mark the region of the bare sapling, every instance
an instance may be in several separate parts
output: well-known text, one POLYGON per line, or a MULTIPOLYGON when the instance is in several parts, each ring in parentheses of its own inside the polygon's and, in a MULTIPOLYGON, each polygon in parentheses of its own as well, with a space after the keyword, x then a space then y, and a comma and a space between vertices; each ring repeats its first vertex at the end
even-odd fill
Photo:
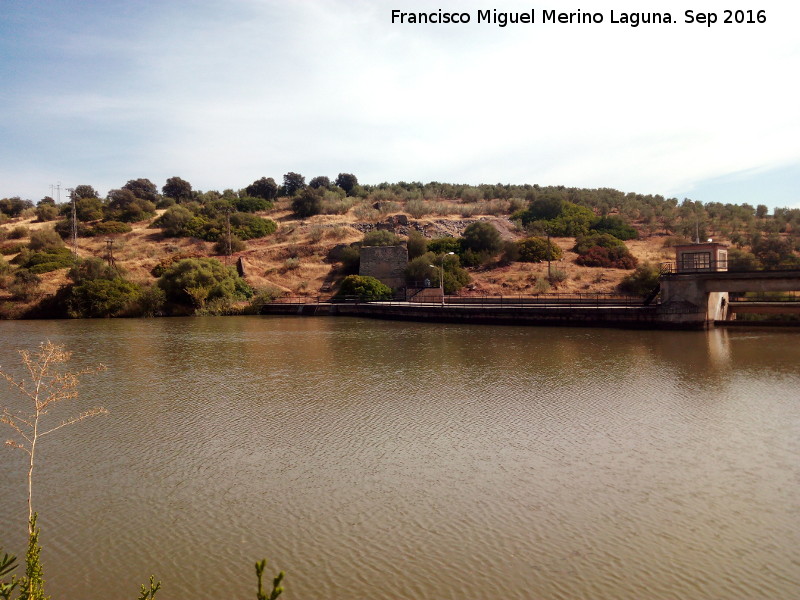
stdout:
POLYGON ((81 376, 98 372, 106 368, 102 365, 92 368, 75 371, 62 371, 58 369, 70 360, 71 354, 61 346, 48 341, 41 344, 37 351, 31 352, 24 350, 19 352, 28 374, 25 378, 17 379, 0 366, 0 377, 19 393, 27 406, 24 410, 13 411, 6 406, 0 415, 0 422, 10 427, 14 432, 5 445, 23 450, 28 456, 27 491, 29 537, 34 534, 33 487, 33 475, 36 458, 37 446, 41 439, 62 428, 79 422, 96 415, 108 413, 106 409, 98 407, 84 411, 55 423, 50 423, 47 417, 51 409, 60 404, 78 397, 78 384, 81 376))

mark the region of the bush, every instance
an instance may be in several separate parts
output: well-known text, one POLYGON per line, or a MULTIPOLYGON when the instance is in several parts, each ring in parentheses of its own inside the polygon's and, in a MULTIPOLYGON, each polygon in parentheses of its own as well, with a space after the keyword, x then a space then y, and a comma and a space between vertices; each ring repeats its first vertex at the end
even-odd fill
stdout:
POLYGON ((658 284, 659 280, 659 269, 654 263, 647 262, 636 267, 635 271, 623 278, 618 287, 621 292, 633 295, 642 296, 646 296, 653 291, 658 284))
POLYGON ((300 218, 305 218, 322 213, 322 200, 324 193, 323 189, 304 188, 300 194, 291 202, 291 207, 296 216, 300 218))
POLYGON ((94 221, 104 218, 104 207, 102 201, 96 197, 79 198, 75 202, 76 219, 83 222, 94 221))
POLYGON ((620 217, 616 216, 606 216, 599 219, 591 225, 590 229, 599 233, 607 233, 621 240, 629 240, 638 238, 638 231, 620 217))
POLYGON ((244 196, 236 199, 234 205, 237 211, 247 213, 252 213, 270 210, 273 206, 272 202, 264 198, 252 196, 244 196))
POLYGON ((59 216, 59 212, 58 208, 54 204, 46 203, 40 203, 36 209, 36 215, 38 220, 43 222, 48 221, 56 220, 59 216))
MULTIPOLYGON (((228 253, 228 236, 223 234, 214 245, 214 252, 221 255, 228 253)), ((246 247, 246 243, 237 236, 232 234, 230 240, 230 249, 231 253, 242 252, 246 247)))
POLYGON ((208 258, 187 258, 179 261, 167 269, 158 280, 158 285, 165 293, 167 300, 180 304, 192 306, 198 309, 203 309, 207 302, 218 299, 228 302, 252 296, 252 291, 233 269, 225 266, 216 259, 208 258))
POLYGON ((72 287, 68 303, 68 314, 75 318, 90 318, 118 316, 127 310, 141 298, 141 291, 139 286, 120 277, 112 279, 101 278, 87 279, 72 287))
POLYGON ((245 213, 235 213, 230 217, 231 231, 242 240, 246 240, 262 238, 272 234, 277 230, 277 222, 251 214, 245 213))
POLYGON ((593 247, 598 246, 609 249, 617 248, 627 250, 627 248, 623 242, 610 234, 600 233, 595 233, 577 237, 573 251, 579 254, 585 254, 593 247))
POLYGON ((30 300, 36 296, 41 279, 38 275, 26 269, 18 269, 14 274, 14 278, 9 288, 11 294, 13 299, 18 300, 26 301, 30 300))
POLYGON ((362 246, 393 246, 402 244, 399 236, 390 231, 384 230, 374 230, 365 234, 362 242, 362 246))
POLYGON ((409 283, 418 285, 425 280, 429 280, 433 287, 440 286, 439 275, 440 277, 439 261, 443 260, 444 278, 444 290, 446 294, 452 294, 459 290, 470 282, 470 277, 466 270, 462 268, 459 257, 455 255, 446 255, 439 257, 430 251, 408 262, 406 272, 406 278, 409 283))
POLYGON ((369 276, 349 275, 344 278, 336 297, 340 298, 346 296, 355 296, 364 301, 374 301, 391 299, 392 295, 392 290, 377 279, 369 276))
POLYGON ((128 223, 124 223, 119 221, 106 221, 97 223, 85 230, 84 235, 88 237, 94 237, 125 233, 132 231, 132 227, 128 223))
MULTIPOLYGON (((108 205, 105 209, 105 217, 110 220, 114 220, 126 222, 138 222, 149 218, 155 215, 155 202, 147 198, 135 195, 130 189, 125 188, 117 190, 112 190, 108 195, 110 201, 108 205)), ((141 195, 146 192, 140 191, 141 195)), ((138 181, 148 181, 146 180, 135 180, 138 181)), ((130 181, 126 186, 132 183, 130 181)))
POLYGON ((19 217, 26 210, 34 206, 32 201, 28 200, 23 200, 19 197, 13 197, 11 198, 6 198, 0 199, 0 213, 3 213, 10 217, 19 217))
POLYGON ((40 274, 72 266, 74 262, 74 258, 71 252, 68 248, 62 247, 60 248, 48 248, 43 250, 31 252, 22 252, 14 261, 24 269, 28 269, 31 273, 40 274))
POLYGON ((476 253, 485 253, 489 255, 493 255, 498 253, 502 247, 502 243, 500 235, 496 228, 488 222, 482 221, 478 221, 467 226, 462 237, 462 244, 465 250, 471 250, 476 253))
POLYGON ((452 237, 442 237, 431 240, 427 243, 427 251, 436 254, 447 254, 451 251, 458 255, 462 250, 461 242, 458 238, 452 237))
POLYGON ((52 248, 60 248, 64 246, 63 238, 52 228, 44 228, 32 232, 28 247, 32 250, 42 250, 52 248))
POLYGON ((548 260, 557 260, 561 258, 563 254, 561 248, 551 241, 544 238, 536 237, 531 237, 516 242, 516 246, 519 254, 519 260, 522 262, 532 262, 536 263, 548 260))
POLYGON ((580 255, 576 260, 576 264, 589 267, 600 267, 630 269, 636 267, 638 260, 629 253, 628 249, 612 248, 608 248, 600 246, 593 246, 584 253, 580 255))
POLYGON ((428 243, 423 234, 415 230, 409 231, 407 242, 407 246, 409 259, 413 259, 424 254, 428 251, 428 243))
POLYGON ((30 231, 28 227, 22 225, 18 225, 11 230, 8 234, 8 239, 22 239, 27 237, 30 235, 30 231))

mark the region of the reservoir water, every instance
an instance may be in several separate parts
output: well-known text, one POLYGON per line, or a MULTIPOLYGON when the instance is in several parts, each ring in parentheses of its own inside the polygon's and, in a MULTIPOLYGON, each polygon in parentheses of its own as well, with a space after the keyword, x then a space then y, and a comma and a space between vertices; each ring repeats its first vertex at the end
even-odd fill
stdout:
MULTIPOLYGON (((290 599, 651 599, 784 599, 800 597, 800 331, 721 329, 709 332, 662 332, 399 323, 343 318, 230 317, 182 319, 0 322, 0 366, 21 373, 16 351, 49 339, 74 351, 73 368, 103 363, 109 370, 84 378, 71 413, 102 404, 110 413, 63 429, 42 440, 33 493, 40 520, 46 588, 53 599, 113 600, 133 598, 151 573, 164 582, 158 600, 255 597, 254 561, 269 557, 268 571, 286 570, 284 598, 290 599)), ((11 448, 0 448, 0 545, 24 557, 26 505, 24 453, 11 448)), ((0 408, 15 401, 9 387, 0 387, 0 408)))

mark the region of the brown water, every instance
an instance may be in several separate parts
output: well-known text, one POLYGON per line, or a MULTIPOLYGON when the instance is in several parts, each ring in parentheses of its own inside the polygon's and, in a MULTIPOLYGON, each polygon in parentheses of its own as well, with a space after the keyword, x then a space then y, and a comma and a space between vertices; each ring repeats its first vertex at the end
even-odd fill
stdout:
MULTIPOLYGON (((60 431, 44 440, 33 493, 41 524, 46 581, 53 600, 133 598, 152 572, 164 582, 158 600, 255 597, 253 562, 265 555, 273 568, 287 570, 286 599, 783 599, 800 597, 800 331, 637 332, 608 330, 435 325, 334 318, 243 317, 196 319, 0 322, 0 366, 17 368, 16 350, 49 339, 73 349, 76 364, 106 363, 109 371, 83 380, 81 406, 105 405, 111 414, 60 431)), ((0 542, 6 551, 24 554, 25 491, 23 453, 0 448, 0 542)), ((9 403, 9 389, 1 388, 0 405, 9 403)))

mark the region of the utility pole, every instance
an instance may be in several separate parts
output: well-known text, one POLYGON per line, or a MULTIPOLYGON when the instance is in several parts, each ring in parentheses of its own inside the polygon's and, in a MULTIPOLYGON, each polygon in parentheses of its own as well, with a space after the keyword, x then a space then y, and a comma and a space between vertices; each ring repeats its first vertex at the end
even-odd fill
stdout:
MULTIPOLYGON (((74 188, 68 188, 71 200, 71 239, 74 258, 77 262, 78 257, 77 246, 77 232, 76 199, 74 191, 74 188)), ((60 195, 60 181, 59 183, 59 197, 60 195)))
POLYGON ((107 248, 106 255, 106 260, 109 266, 113 268, 116 268, 115 260, 113 256, 113 247, 114 239, 108 238, 105 240, 107 248))

